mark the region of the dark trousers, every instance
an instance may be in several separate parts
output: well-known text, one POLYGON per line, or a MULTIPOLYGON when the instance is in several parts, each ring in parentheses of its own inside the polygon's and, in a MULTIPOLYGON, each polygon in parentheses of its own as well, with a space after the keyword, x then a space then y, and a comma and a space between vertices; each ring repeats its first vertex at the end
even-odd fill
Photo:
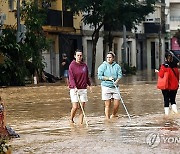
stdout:
POLYGON ((162 92, 164 99, 164 107, 169 107, 169 103, 171 103, 171 105, 174 104, 176 104, 175 100, 176 98, 177 90, 162 90, 162 92))

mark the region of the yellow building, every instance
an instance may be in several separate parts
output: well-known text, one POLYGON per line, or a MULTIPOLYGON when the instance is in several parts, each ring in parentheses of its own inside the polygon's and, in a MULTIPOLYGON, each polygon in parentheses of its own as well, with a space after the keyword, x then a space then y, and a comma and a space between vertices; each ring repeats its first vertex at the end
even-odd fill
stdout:
MULTIPOLYGON (((44 51, 43 54, 45 61, 46 64, 45 71, 54 75, 55 76, 59 76, 62 72, 60 63, 62 56, 63 53, 66 53, 71 61, 72 61, 74 56, 74 52, 77 48, 82 49, 82 38, 80 28, 80 18, 78 17, 74 17, 72 13, 72 12, 65 10, 63 0, 59 0, 53 1, 49 3, 44 3, 44 1, 42 0, 37 0, 34 2, 37 2, 40 7, 48 7, 48 9, 46 25, 43 26, 43 29, 47 37, 47 38, 51 39, 52 44, 51 45, 51 49, 48 51, 44 51)), ((6 14, 5 26, 6 25, 17 25, 16 15, 17 5, 17 0, 1 0, 0 3, 0 13, 2 13, 6 14)), ((20 0, 20 4, 21 6, 24 1, 25 0, 20 0)))

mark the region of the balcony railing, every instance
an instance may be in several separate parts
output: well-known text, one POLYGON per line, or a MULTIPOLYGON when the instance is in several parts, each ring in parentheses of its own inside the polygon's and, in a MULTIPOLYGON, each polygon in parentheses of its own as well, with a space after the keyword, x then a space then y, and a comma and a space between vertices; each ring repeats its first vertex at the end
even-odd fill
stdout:
POLYGON ((67 27, 73 27, 73 13, 69 11, 63 11, 53 10, 49 9, 47 15, 47 20, 46 25, 52 26, 67 27))
POLYGON ((144 29, 145 33, 158 33, 160 29, 160 24, 158 23, 144 23, 144 29))
POLYGON ((170 16, 170 21, 180 21, 180 16, 170 16))

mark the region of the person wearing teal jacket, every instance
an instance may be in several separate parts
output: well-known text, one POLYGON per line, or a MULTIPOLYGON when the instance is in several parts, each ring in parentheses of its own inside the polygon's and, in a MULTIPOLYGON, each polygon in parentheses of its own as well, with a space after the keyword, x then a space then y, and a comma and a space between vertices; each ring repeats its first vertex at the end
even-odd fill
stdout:
POLYGON ((121 66, 114 61, 115 57, 115 54, 112 52, 108 52, 107 55, 107 60, 102 63, 98 68, 98 79, 101 80, 102 99, 103 100, 105 101, 105 113, 106 119, 114 118, 117 112, 119 107, 120 99, 119 93, 117 90, 119 80, 122 78, 122 71, 121 66), (110 109, 111 101, 114 100, 114 105, 112 114, 110 117, 110 109))

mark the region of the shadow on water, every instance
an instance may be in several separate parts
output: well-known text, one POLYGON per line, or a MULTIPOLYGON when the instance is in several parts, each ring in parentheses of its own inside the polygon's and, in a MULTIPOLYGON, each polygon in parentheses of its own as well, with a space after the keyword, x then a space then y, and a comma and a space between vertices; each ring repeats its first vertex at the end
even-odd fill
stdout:
MULTIPOLYGON (((163 117, 163 104, 161 91, 156 89, 156 75, 152 72, 138 72, 137 75, 131 76, 124 76, 120 83, 120 92, 129 113, 133 121, 129 121, 126 113, 121 103, 118 113, 118 117, 109 121, 106 121, 104 115, 104 103, 101 99, 101 89, 99 81, 96 81, 96 86, 92 87, 93 92, 88 94, 88 100, 85 111, 89 127, 78 125, 78 115, 75 119, 76 124, 72 126, 69 123, 69 118, 71 107, 68 88, 62 85, 58 86, 51 86, 47 85, 41 86, 21 87, 1 88, 0 92, 5 101, 7 110, 7 118, 8 124, 20 134, 21 138, 11 140, 11 144, 13 148, 14 153, 58 153, 103 153, 140 153, 144 152, 153 153, 162 153, 179 152, 178 149, 179 143, 171 143, 165 142, 168 137, 179 137, 180 133, 179 129, 180 121, 179 115, 173 115, 168 120, 170 125, 166 126, 167 119, 166 121, 163 117), (150 143, 151 139, 147 138, 152 134, 160 134, 162 141, 156 145, 155 143, 150 143), (150 147, 155 146, 155 149, 150 147)), ((180 106, 180 96, 178 90, 177 101, 178 106, 180 106)))

